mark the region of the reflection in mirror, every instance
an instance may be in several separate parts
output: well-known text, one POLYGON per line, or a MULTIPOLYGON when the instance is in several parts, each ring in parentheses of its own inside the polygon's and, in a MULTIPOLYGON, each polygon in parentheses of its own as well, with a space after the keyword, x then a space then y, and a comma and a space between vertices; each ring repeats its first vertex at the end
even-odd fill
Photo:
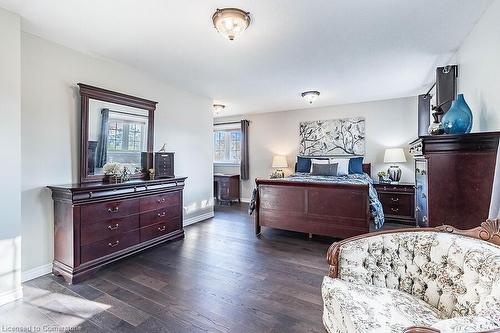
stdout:
POLYGON ((142 152, 147 152, 148 128, 148 110, 141 109, 93 99, 89 99, 88 108, 88 175, 104 175, 103 166, 109 162, 116 162, 128 165, 133 172, 140 172, 142 169, 142 152))

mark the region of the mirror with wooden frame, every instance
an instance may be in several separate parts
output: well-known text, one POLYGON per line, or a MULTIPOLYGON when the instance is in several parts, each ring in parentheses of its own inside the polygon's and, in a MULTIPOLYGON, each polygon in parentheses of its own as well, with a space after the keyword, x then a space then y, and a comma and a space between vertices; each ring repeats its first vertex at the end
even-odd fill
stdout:
POLYGON ((80 182, 83 183, 104 181, 105 175, 103 168, 107 163, 115 162, 126 165, 133 173, 130 178, 144 179, 147 174, 147 168, 152 167, 152 156, 154 136, 154 113, 157 102, 99 88, 84 84, 78 83, 81 99, 81 140, 80 163, 80 182))

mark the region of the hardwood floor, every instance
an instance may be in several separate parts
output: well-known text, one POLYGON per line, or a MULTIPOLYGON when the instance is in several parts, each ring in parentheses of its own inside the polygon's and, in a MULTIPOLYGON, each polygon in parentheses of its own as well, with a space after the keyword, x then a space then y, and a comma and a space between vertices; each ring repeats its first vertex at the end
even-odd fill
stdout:
POLYGON ((255 237, 253 231, 253 219, 247 215, 245 204, 228 207, 217 206, 215 218, 186 227, 186 240, 165 244, 114 264, 98 272, 95 277, 77 285, 67 286, 61 278, 48 275, 23 283, 24 299, 4 306, 0 308, 0 327, 40 327, 40 331, 114 332, 325 332, 321 321, 322 303, 320 292, 321 281, 328 269, 325 257, 326 250, 333 240, 315 236, 311 241, 303 234, 269 229, 265 229, 260 239, 255 237))

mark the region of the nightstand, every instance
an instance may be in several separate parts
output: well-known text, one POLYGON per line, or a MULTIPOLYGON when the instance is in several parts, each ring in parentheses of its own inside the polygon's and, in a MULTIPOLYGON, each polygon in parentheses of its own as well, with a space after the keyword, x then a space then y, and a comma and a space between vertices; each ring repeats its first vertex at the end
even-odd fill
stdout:
POLYGON ((385 219, 388 222, 404 223, 410 225, 415 225, 415 185, 412 183, 408 183, 400 182, 396 184, 374 182, 375 189, 376 189, 384 211, 385 219))
POLYGON ((240 176, 238 175, 214 173, 214 195, 216 198, 218 203, 226 202, 230 205, 233 201, 238 200, 236 201, 240 202, 240 176))

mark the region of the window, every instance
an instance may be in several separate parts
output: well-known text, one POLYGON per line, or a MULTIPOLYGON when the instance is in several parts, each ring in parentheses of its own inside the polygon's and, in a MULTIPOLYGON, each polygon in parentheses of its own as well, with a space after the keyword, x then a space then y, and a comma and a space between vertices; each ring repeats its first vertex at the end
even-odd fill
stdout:
POLYGON ((239 164, 241 156, 241 133, 240 129, 234 129, 217 128, 217 126, 214 130, 214 163, 218 163, 239 164))
POLYGON ((139 152, 143 150, 144 142, 144 130, 145 124, 132 122, 120 119, 109 119, 108 142, 107 146, 109 151, 132 151, 139 152))

